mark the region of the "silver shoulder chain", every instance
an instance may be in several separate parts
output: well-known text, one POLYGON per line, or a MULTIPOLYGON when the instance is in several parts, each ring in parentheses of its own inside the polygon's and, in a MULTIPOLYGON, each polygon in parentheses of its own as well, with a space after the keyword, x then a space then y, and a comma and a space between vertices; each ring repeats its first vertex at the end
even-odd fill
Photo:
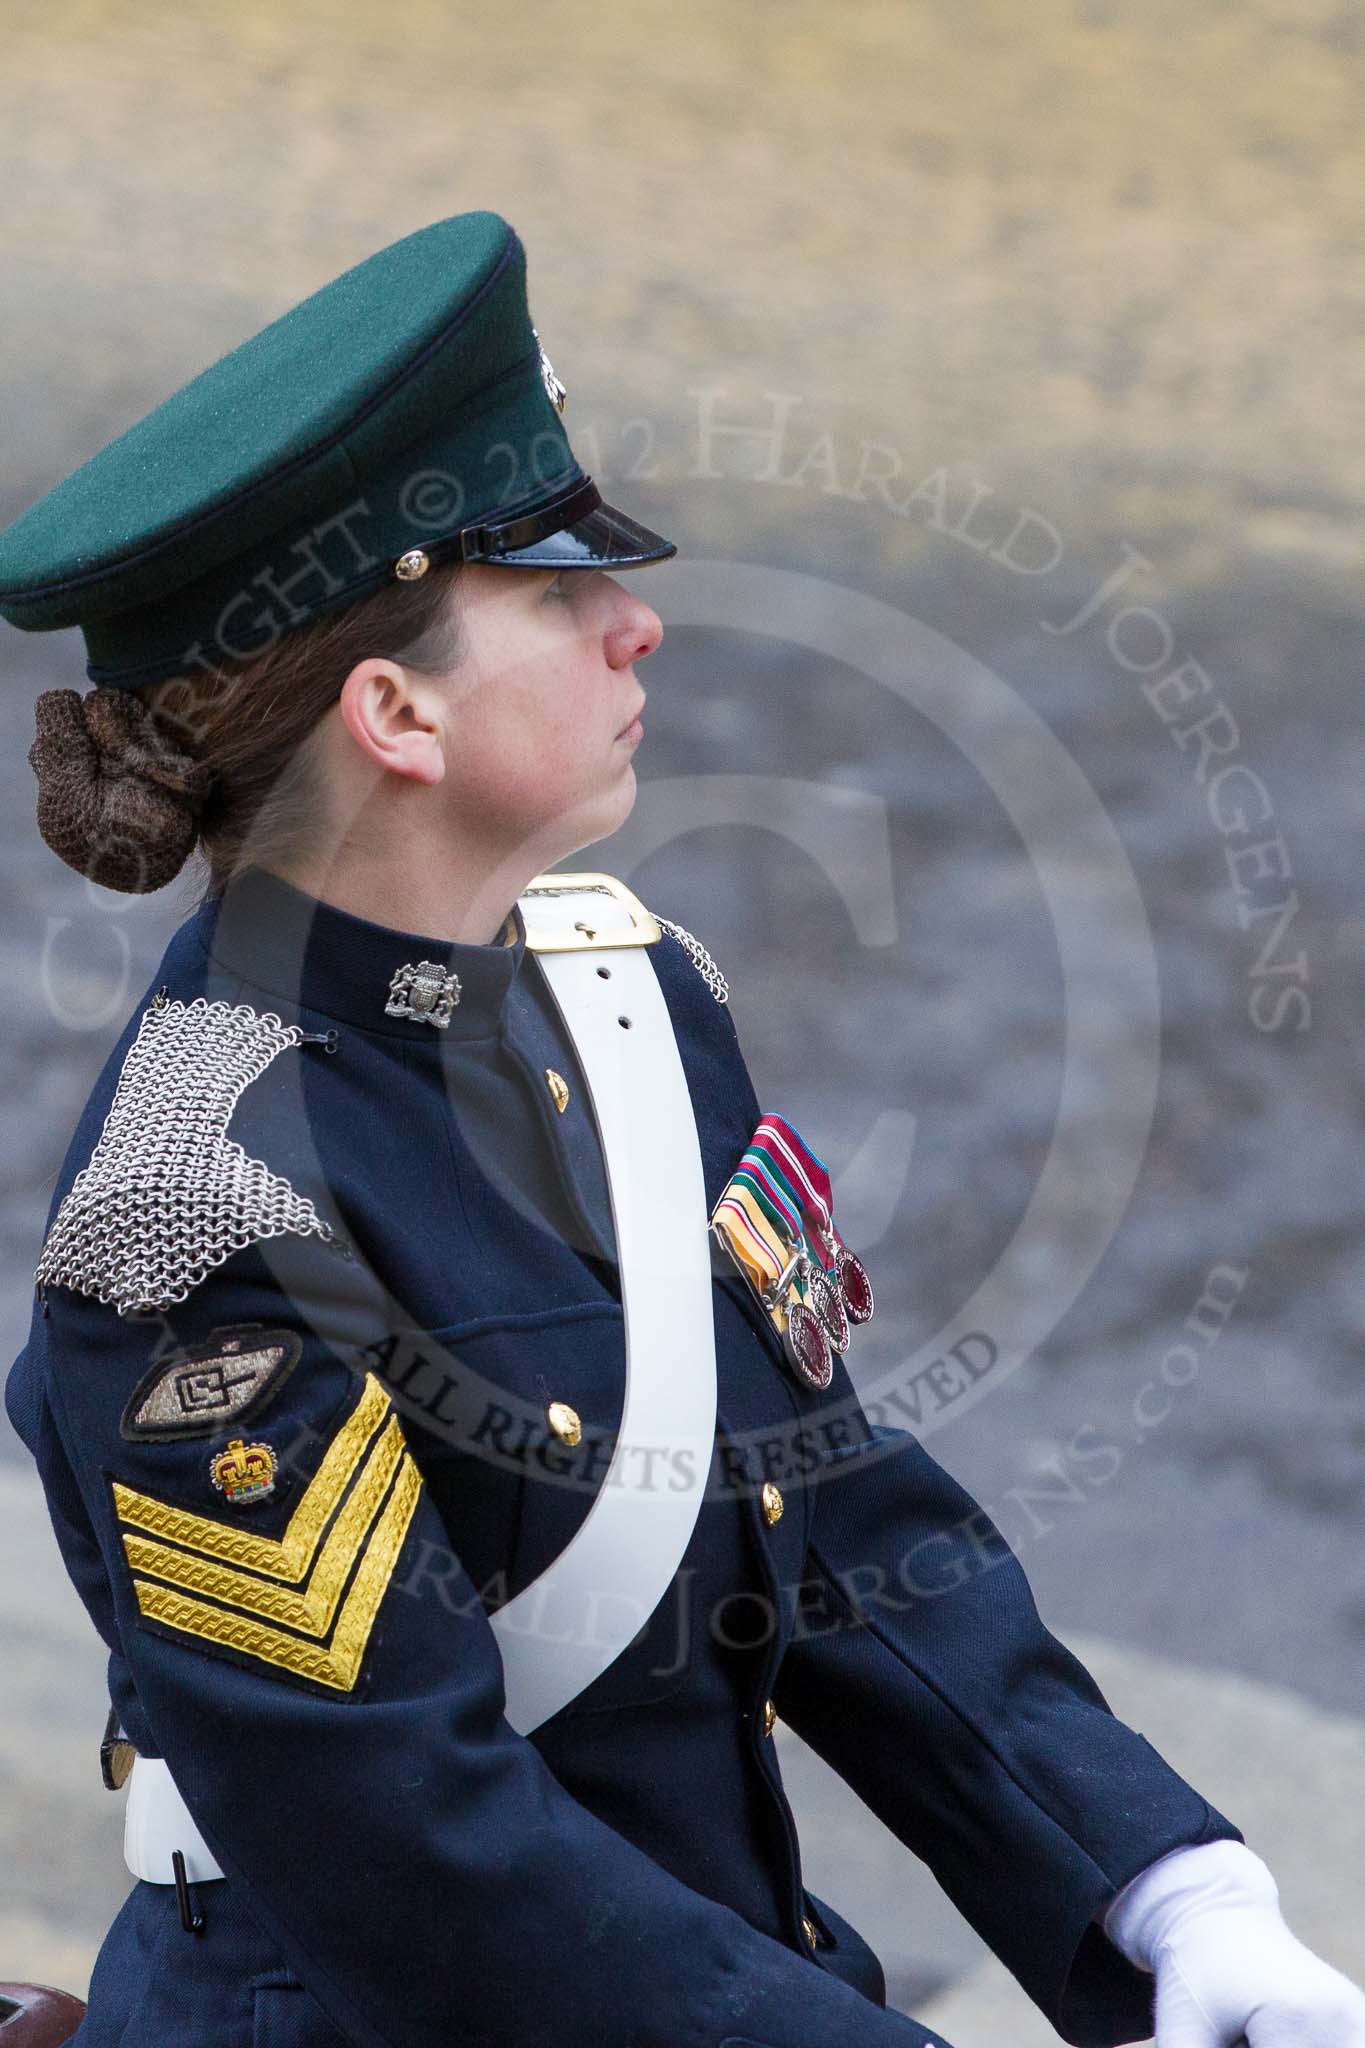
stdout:
POLYGON ((728 983, 707 950, 695 936, 675 923, 653 913, 658 924, 678 940, 704 978, 710 991, 718 1002, 725 1003, 728 999, 728 983))
POLYGON ((287 1231, 342 1242, 310 1201, 225 1134, 242 1091, 285 1049, 315 1035, 240 1003, 167 1000, 161 991, 146 1011, 123 1064, 113 1100, 93 1153, 59 1206, 34 1275, 37 1287, 60 1283, 116 1307, 119 1314, 163 1308, 181 1299, 234 1250, 287 1231))

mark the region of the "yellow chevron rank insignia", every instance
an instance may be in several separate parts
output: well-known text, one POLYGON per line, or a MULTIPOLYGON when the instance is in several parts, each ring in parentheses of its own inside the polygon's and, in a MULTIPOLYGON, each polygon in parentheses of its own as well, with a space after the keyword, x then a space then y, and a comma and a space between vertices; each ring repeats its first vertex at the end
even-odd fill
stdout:
POLYGON ((418 1503, 422 1482, 384 1385, 367 1372, 359 1398, 328 1447, 280 1537, 267 1537, 237 1522, 225 1525, 114 1481, 112 1494, 140 1613, 166 1630, 223 1647, 342 1692, 353 1690, 376 1614, 418 1503))

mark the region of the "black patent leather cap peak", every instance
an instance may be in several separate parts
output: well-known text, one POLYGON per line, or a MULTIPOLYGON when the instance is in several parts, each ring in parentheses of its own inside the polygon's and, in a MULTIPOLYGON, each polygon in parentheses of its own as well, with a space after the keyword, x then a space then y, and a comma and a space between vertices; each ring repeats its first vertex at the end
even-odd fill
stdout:
POLYGON ((567 569, 624 568, 672 558, 677 546, 605 501, 590 477, 583 477, 533 509, 463 529, 458 541, 461 560, 515 567, 567 569))

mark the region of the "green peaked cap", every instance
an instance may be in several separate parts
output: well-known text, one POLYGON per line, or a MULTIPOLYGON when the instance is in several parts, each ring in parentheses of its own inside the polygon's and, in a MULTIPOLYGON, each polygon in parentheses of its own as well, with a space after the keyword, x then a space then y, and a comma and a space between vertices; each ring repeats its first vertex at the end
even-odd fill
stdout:
POLYGON ((83 629, 91 681, 125 688, 258 653, 290 628, 448 557, 527 567, 620 568, 673 555, 674 545, 604 502, 573 456, 561 417, 565 394, 529 320, 523 243, 499 214, 476 210, 439 221, 388 246, 336 278, 203 371, 47 493, 0 534, 0 615, 22 630, 83 629))

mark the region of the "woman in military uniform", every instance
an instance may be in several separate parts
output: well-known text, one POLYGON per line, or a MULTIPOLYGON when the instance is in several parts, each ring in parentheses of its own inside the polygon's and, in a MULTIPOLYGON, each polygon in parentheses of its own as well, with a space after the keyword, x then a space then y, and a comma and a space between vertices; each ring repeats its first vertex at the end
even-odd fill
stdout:
POLYGON ((916 1853, 1066 2041, 1188 2048, 1361 2048, 1365 1999, 1284 1927, 1273 1878, 1238 1830, 1113 1713, 1086 1670, 1042 1625, 1020 1566, 986 1514, 912 1436, 868 1423, 843 1359, 871 1292, 801 1133, 756 1101, 715 966, 700 942, 609 878, 554 870, 628 815, 655 613, 617 575, 674 549, 598 497, 562 427, 565 394, 528 318, 521 242, 494 213, 441 220, 360 264, 202 374, 0 534, 0 613, 22 628, 82 627, 93 690, 42 695, 32 753, 41 833, 66 863, 112 889, 160 889, 195 855, 204 885, 109 1055, 72 1140, 46 1219, 30 1336, 6 1383, 9 1415, 36 1459, 67 1568, 110 1652, 106 1776, 127 1786, 132 1887, 95 1964, 82 2048, 452 2048, 844 2048, 943 2043, 886 2003, 880 1964, 855 1930, 805 1887, 772 1733, 783 1716, 916 1853))

